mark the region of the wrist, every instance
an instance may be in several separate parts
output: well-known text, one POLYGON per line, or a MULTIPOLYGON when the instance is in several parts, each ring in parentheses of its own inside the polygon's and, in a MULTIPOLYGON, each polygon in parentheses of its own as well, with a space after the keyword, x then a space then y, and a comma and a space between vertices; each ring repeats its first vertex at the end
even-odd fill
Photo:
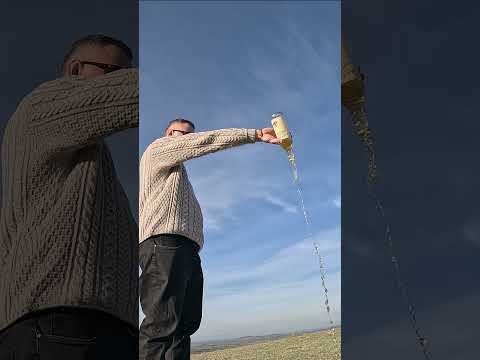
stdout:
POLYGON ((263 130, 257 129, 255 131, 255 139, 258 140, 256 141, 261 140, 263 134, 262 131, 263 130))

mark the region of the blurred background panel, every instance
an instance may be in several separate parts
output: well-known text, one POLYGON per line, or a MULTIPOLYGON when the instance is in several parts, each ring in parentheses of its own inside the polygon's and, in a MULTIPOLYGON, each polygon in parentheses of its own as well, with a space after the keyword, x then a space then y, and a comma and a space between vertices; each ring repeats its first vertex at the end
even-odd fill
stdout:
MULTIPOLYGON (((480 124, 477 120, 479 73, 475 70, 479 53, 476 43, 477 23, 480 7, 472 3, 465 5, 427 1, 415 3, 385 1, 342 1, 342 32, 348 42, 351 58, 365 76, 365 107, 370 127, 374 135, 379 178, 377 192, 384 205, 386 217, 391 225, 394 248, 403 281, 407 285, 421 335, 426 338, 431 359, 472 359, 478 353, 479 291, 477 284, 480 275, 479 256, 480 209, 478 204, 480 175, 478 161, 480 124)), ((409 309, 397 287, 391 259, 384 239, 385 226, 367 192, 367 157, 359 138, 353 131, 348 111, 342 111, 342 313, 343 359, 425 359, 410 321, 409 309)))

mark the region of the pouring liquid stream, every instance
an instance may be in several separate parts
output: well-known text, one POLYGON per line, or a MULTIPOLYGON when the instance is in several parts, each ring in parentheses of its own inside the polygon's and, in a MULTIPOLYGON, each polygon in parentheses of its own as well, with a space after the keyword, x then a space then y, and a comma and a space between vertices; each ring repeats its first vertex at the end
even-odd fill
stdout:
POLYGON ((281 139, 281 146, 287 153, 288 160, 291 168, 294 180, 300 200, 302 210, 306 224, 307 236, 313 243, 314 247, 319 263, 321 279, 321 283, 323 288, 325 301, 325 307, 327 312, 329 324, 331 328, 330 330, 333 336, 333 341, 336 348, 339 346, 335 334, 335 330, 331 316, 328 295, 328 291, 325 282, 326 274, 318 243, 314 238, 310 218, 305 206, 303 192, 298 174, 296 162, 293 147, 293 141, 292 136, 288 129, 283 113, 273 113, 271 122, 276 135, 278 139, 281 139))
MULTIPOLYGON (((321 282, 324 293, 325 303, 325 307, 327 312, 330 328, 328 331, 331 333, 334 346, 337 350, 339 346, 335 332, 331 315, 327 288, 325 282, 326 274, 318 243, 314 238, 310 218, 305 206, 303 192, 298 174, 297 166, 293 149, 293 141, 292 136, 288 129, 283 113, 279 112, 272 115, 272 125, 278 139, 281 139, 281 146, 286 151, 291 170, 293 175, 293 179, 300 199, 301 208, 305 219, 307 234, 307 238, 312 241, 318 259, 320 270, 321 282)), ((341 358, 340 351, 337 353, 339 358, 341 358)))
MULTIPOLYGON (((303 191, 299 179, 298 172, 296 164, 295 157, 291 144, 286 150, 288 159, 293 176, 294 183, 296 186, 300 201, 301 206, 305 221, 307 230, 307 238, 311 238, 318 260, 319 264, 322 288, 323 288, 325 301, 325 306, 327 313, 330 327, 329 331, 331 332, 332 337, 335 348, 339 347, 336 336, 335 332, 335 328, 331 317, 329 301, 328 296, 328 290, 325 283, 326 273, 321 254, 320 255, 319 244, 313 237, 312 225, 311 224, 310 217, 306 209, 303 195, 303 191)), ((341 358, 340 352, 338 357, 341 358)))
POLYGON ((321 281, 324 293, 325 301, 325 305, 330 326, 333 326, 333 323, 330 311, 330 308, 328 296, 328 290, 325 283, 326 274, 325 269, 319 248, 319 245, 317 241, 313 239, 313 234, 312 227, 309 214, 306 209, 303 195, 303 191, 299 180, 295 157, 292 145, 287 150, 287 155, 290 166, 293 176, 294 180, 300 200, 301 207, 304 217, 306 225, 307 231, 307 238, 311 239, 319 262, 321 281))

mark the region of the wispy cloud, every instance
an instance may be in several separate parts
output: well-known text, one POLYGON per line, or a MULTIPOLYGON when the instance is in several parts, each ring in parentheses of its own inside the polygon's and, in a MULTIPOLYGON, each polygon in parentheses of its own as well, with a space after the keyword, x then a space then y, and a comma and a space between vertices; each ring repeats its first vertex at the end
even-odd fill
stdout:
POLYGON ((333 204, 338 208, 341 208, 341 199, 340 195, 333 200, 333 204))
POLYGON ((245 145, 240 148, 227 150, 222 153, 217 153, 187 164, 194 189, 201 205, 204 216, 206 230, 220 230, 226 222, 239 220, 236 213, 246 207, 252 208, 253 201, 256 207, 268 204, 277 208, 281 211, 293 214, 298 213, 298 205, 295 198, 284 194, 289 192, 285 189, 291 189, 288 172, 282 172, 285 174, 282 178, 274 177, 274 173, 281 173, 278 169, 279 162, 277 160, 276 166, 272 166, 271 156, 278 155, 279 148, 265 150, 265 146, 275 147, 267 144, 245 145), (276 154, 271 151, 276 150, 276 154), (284 180, 286 174, 287 181, 284 180))
POLYGON ((318 243, 320 252, 322 256, 326 256, 330 259, 334 257, 338 259, 340 244, 340 229, 337 228, 329 230, 323 231, 310 238, 299 241, 279 250, 262 262, 245 268, 244 263, 225 269, 221 272, 207 270, 209 287, 221 289, 237 282, 242 281, 244 286, 250 284, 256 284, 261 281, 269 281, 275 278, 284 281, 301 278, 318 270, 318 263, 316 262, 315 253, 313 246, 314 241, 318 243), (291 271, 295 268, 295 272, 291 271))
POLYGON ((280 249, 260 263, 249 265, 235 264, 228 268, 214 268, 205 270, 205 294, 210 298, 205 307, 205 316, 209 319, 199 336, 204 337, 215 337, 215 332, 219 325, 230 321, 241 328, 247 325, 242 318, 246 312, 256 314, 255 319, 249 318, 251 335, 272 332, 276 326, 281 327, 277 320, 288 318, 293 329, 299 322, 303 321, 303 328, 327 325, 327 314, 323 304, 323 293, 320 280, 320 273, 312 241, 318 242, 321 255, 327 270, 327 283, 334 320, 340 322, 340 266, 339 262, 340 242, 340 228, 321 231, 313 237, 299 241, 280 249), (212 323, 219 323, 213 327, 212 323))
MULTIPOLYGON (((195 336, 194 340, 235 337, 239 334, 259 335, 313 328, 318 328, 329 325, 328 319, 324 305, 323 291, 320 284, 319 278, 312 277, 305 280, 294 282, 278 284, 274 282, 268 285, 260 287, 243 289, 225 297, 213 297, 204 305, 204 321, 199 331, 195 336)), ((331 313, 334 322, 338 324, 340 320, 340 292, 333 286, 328 290, 333 290, 330 295, 331 313)), ((338 273, 331 276, 332 283, 339 282, 338 273)), ((205 294, 207 295, 209 290, 207 288, 205 294)))
MULTIPOLYGON (((247 145, 206 156, 186 163, 195 192, 201 205, 204 216, 206 231, 211 230, 217 231, 221 230, 225 223, 238 221, 237 212, 247 207, 253 210, 253 206, 269 205, 289 214, 300 214, 299 199, 288 165, 286 156, 281 149, 276 146, 264 144, 247 145)), ((330 207, 337 210, 340 206, 340 196, 330 194, 328 184, 322 186, 320 182, 312 191, 309 187, 304 187, 304 195, 309 199, 315 197, 314 205, 318 207, 330 207)), ((302 179, 314 180, 316 175, 322 180, 328 182, 328 174, 336 170, 325 167, 317 174, 304 174, 303 168, 299 169, 299 174, 302 179)), ((340 188, 337 183, 335 187, 340 188)))

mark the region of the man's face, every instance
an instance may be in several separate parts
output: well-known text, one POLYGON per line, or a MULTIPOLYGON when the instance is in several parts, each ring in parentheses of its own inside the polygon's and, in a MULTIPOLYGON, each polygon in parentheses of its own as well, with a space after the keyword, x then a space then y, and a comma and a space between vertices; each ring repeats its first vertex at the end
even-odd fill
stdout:
POLYGON ((122 49, 114 45, 108 45, 104 46, 96 45, 85 45, 76 50, 67 64, 66 63, 65 75, 70 76, 81 76, 89 78, 105 74, 112 69, 104 69, 105 65, 114 65, 113 69, 126 68, 131 67, 131 64, 128 58, 122 49))
POLYGON ((191 125, 187 123, 175 122, 174 123, 170 125, 168 129, 166 131, 166 136, 181 136, 190 133, 194 132, 194 130, 191 126, 191 125))

